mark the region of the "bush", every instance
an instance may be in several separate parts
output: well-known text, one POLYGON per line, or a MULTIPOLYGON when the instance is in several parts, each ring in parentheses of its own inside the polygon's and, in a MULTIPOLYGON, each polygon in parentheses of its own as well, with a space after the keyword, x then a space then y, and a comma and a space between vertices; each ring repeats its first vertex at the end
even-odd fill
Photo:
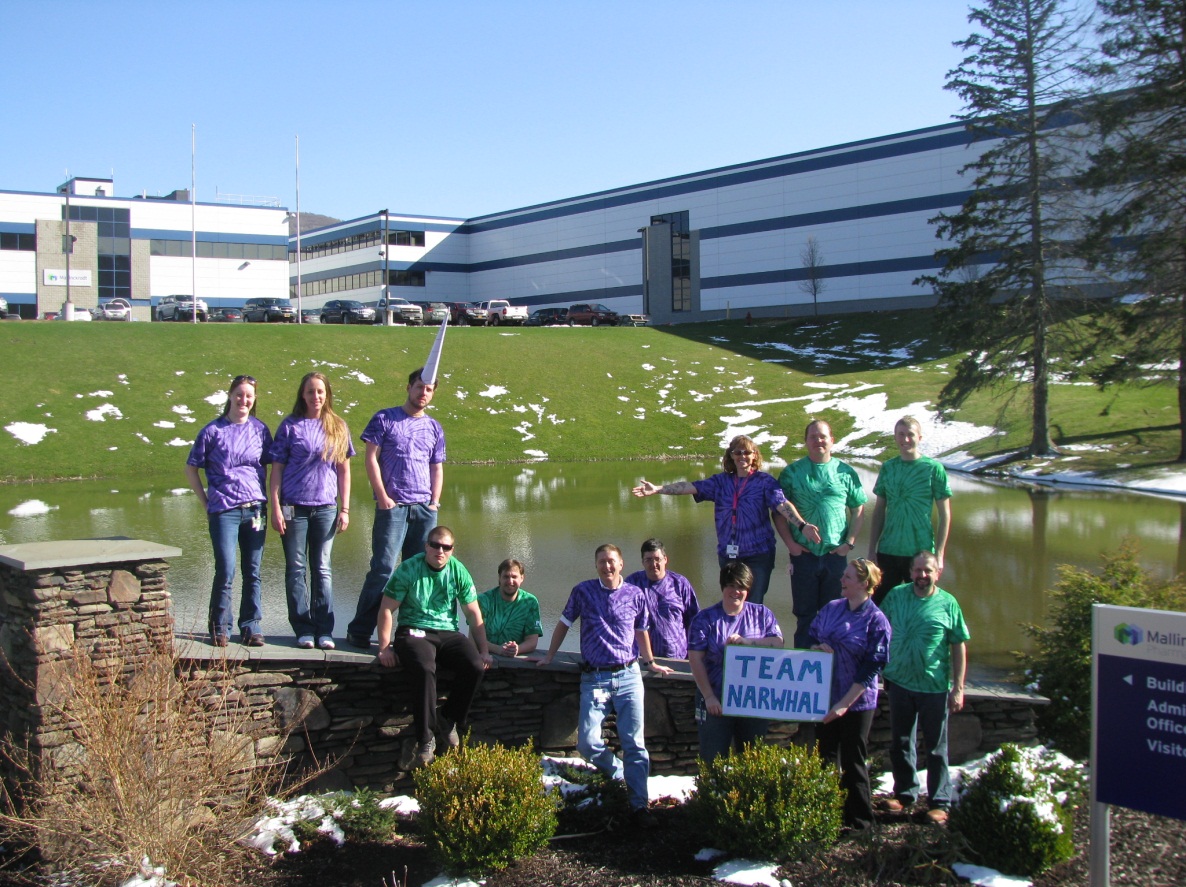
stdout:
POLYGON ((363 789, 359 789, 354 792, 342 792, 333 794, 326 799, 326 809, 338 823, 347 839, 365 842, 383 842, 391 839, 396 830, 397 815, 394 809, 381 807, 377 793, 363 789))
POLYGON ((701 761, 696 792, 689 804, 707 839, 720 848, 736 855, 786 860, 806 857, 838 840, 842 819, 842 796, 837 769, 821 760, 815 749, 796 746, 784 748, 759 742, 746 747, 742 752, 716 758, 712 763, 701 761))
POLYGON ((1091 662, 1092 607, 1094 603, 1173 610, 1186 610, 1186 585, 1180 576, 1168 581, 1157 581, 1138 565, 1139 547, 1131 540, 1126 540, 1115 554, 1103 554, 1103 571, 1097 573, 1067 565, 1059 566, 1059 581, 1049 593, 1050 605, 1047 628, 1027 623, 1021 629, 1033 640, 1033 652, 1017 655, 1032 689, 1049 699, 1049 705, 1039 708, 1036 720, 1040 738, 1076 760, 1086 759, 1090 752, 1091 662))
POLYGON ((1081 777, 1076 777, 1077 768, 1062 756, 1040 749, 1022 749, 1010 743, 989 757, 985 766, 959 791, 950 818, 950 829, 963 836, 985 864, 1006 873, 1025 876, 1036 875, 1074 855, 1071 808, 1081 789, 1081 777))
POLYGON ((456 751, 440 756, 431 765, 416 772, 414 778, 420 810, 416 825, 448 871, 458 874, 505 868, 509 863, 532 853, 556 833, 558 804, 554 793, 543 788, 539 760, 528 747, 518 749, 472 744, 466 739, 456 751))

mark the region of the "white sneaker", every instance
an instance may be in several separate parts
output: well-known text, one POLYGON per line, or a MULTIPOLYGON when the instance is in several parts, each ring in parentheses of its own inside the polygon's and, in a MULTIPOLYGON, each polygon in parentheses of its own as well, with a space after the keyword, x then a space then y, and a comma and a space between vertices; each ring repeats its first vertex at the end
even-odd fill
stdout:
POLYGON ((331 636, 323 636, 318 639, 318 646, 323 650, 331 650, 335 649, 335 643, 331 636))
POLYGON ((311 636, 299 636, 296 642, 298 647, 304 649, 314 649, 314 638, 311 636))

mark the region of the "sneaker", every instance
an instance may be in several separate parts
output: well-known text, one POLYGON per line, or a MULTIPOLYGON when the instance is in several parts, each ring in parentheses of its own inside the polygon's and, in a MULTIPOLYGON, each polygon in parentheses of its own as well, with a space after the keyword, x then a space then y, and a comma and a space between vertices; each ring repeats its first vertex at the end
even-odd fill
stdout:
POLYGON ((947 823, 949 814, 947 808, 935 807, 928 810, 926 814, 927 819, 932 823, 941 825, 947 823))
POLYGON ((437 735, 448 748, 457 748, 460 744, 459 734, 456 722, 446 716, 442 712, 438 712, 437 719, 437 735))
POLYGON ((304 649, 314 649, 314 640, 313 636, 299 636, 296 642, 298 647, 304 649))
POLYGON ((218 634, 216 633, 211 636, 210 644, 214 647, 225 648, 228 644, 228 636, 224 634, 218 634))
POLYGON ((263 635, 259 633, 250 631, 243 631, 241 634, 241 644, 248 647, 262 647, 266 645, 266 641, 263 635))
POLYGON ((354 647, 365 649, 369 649, 371 645, 371 641, 369 635, 365 636, 354 634, 347 634, 347 643, 354 647))
POLYGON ((631 810, 630 823, 635 829, 642 831, 649 831, 658 827, 658 823, 649 809, 644 807, 631 810))
POLYGON ((435 752, 436 744, 434 739, 431 739, 427 742, 419 745, 415 759, 412 765, 413 770, 424 768, 431 764, 435 759, 435 752))
POLYGON ((317 642, 320 649, 325 650, 331 650, 335 649, 335 643, 331 636, 321 636, 317 642))

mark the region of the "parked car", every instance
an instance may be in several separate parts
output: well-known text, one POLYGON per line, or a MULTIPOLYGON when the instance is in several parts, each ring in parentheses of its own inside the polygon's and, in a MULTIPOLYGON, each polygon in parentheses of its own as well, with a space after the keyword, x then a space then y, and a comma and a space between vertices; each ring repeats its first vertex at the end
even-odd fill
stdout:
POLYGON ((302 324, 318 324, 324 322, 322 318, 320 309, 308 308, 300 310, 300 320, 302 324))
POLYGON ((448 304, 451 314, 451 323, 456 326, 479 325, 486 325, 486 311, 477 304, 466 302, 454 302, 448 304))
POLYGON ((623 313, 619 315, 618 326, 646 326, 650 321, 650 316, 644 313, 632 314, 623 313))
POLYGON ((487 323, 494 326, 503 325, 524 325, 528 318, 528 312, 525 306, 513 306, 506 300, 489 300, 478 305, 487 312, 487 323))
MULTIPOLYGON (((157 321, 169 321, 194 320, 195 302, 193 295, 168 295, 161 298, 157 305, 155 317, 157 321)), ((209 313, 206 301, 197 298, 196 303, 197 318, 201 323, 208 319, 209 313)))
POLYGON ((4 297, 0 297, 0 317, 6 316, 8 312, 8 302, 4 297))
POLYGON ((322 307, 320 313, 321 322, 327 324, 374 324, 376 316, 375 308, 365 306, 359 300, 334 300, 326 301, 322 307))
POLYGON ((294 323, 296 319, 296 312, 290 300, 285 298, 265 297, 248 300, 243 309, 243 322, 279 322, 294 323))
POLYGON ((65 311, 58 313, 55 319, 60 320, 68 320, 88 322, 93 321, 93 316, 91 310, 75 306, 72 317, 67 317, 65 311))
POLYGON ((569 306, 567 314, 567 322, 569 326, 582 325, 600 326, 605 325, 613 326, 619 323, 619 315, 607 307, 601 304, 580 303, 569 306))
MULTIPOLYGON (((400 297, 389 297, 387 308, 392 311, 394 321, 404 323, 408 325, 422 325, 424 321, 424 313, 421 307, 400 297)), ((384 305, 380 301, 374 323, 381 325, 384 321, 384 305)))
POLYGON ((451 319, 451 315, 450 310, 447 304, 442 302, 415 302, 423 310, 423 319, 425 324, 437 325, 451 319))
POLYGON ((42 313, 42 319, 50 321, 58 319, 60 313, 56 311, 48 311, 42 313))
POLYGON ((561 308, 543 308, 532 312, 528 319, 527 324, 533 326, 562 325, 566 323, 567 317, 567 309, 561 308))
POLYGON ((126 300, 118 297, 98 306, 93 312, 95 320, 122 321, 131 321, 131 304, 126 300))
POLYGON ((214 322, 243 322, 243 316, 242 309, 231 307, 229 308, 218 308, 213 310, 210 315, 210 320, 214 322))

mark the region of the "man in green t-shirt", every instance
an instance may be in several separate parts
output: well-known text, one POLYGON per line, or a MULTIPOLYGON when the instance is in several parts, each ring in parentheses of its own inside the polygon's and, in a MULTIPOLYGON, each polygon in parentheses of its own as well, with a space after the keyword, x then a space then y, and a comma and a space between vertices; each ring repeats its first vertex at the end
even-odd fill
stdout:
POLYGON ((891 738, 890 755, 895 797, 885 802, 885 808, 898 813, 913 804, 919 793, 916 754, 916 733, 921 725, 926 753, 927 783, 929 802, 928 819, 939 824, 946 821, 952 793, 949 775, 947 730, 949 713, 961 711, 964 703, 964 686, 967 662, 966 644, 970 636, 957 600, 937 585, 942 570, 934 553, 923 550, 913 559, 912 582, 891 589, 882 608, 892 627, 888 661, 884 671, 890 706, 891 738))
POLYGON ((499 585, 479 596, 478 601, 486 628, 487 639, 493 653, 510 657, 527 654, 535 650, 542 633, 539 604, 536 596, 522 589, 521 585, 525 579, 525 567, 519 560, 507 558, 498 567, 499 585))
POLYGON ((459 745, 458 725, 464 725, 485 669, 492 665, 482 616, 472 578, 462 563, 453 559, 454 537, 449 527, 437 526, 428 533, 424 552, 402 562, 386 584, 378 616, 379 660, 384 667, 395 667, 397 659, 408 671, 419 697, 413 701, 413 723, 418 745, 415 766, 425 766, 434 760, 438 734, 450 748, 459 745), (437 713, 437 666, 452 670, 453 680, 448 699, 437 713), (457 605, 465 612, 473 640, 458 631, 457 605), (396 612, 400 622, 392 639, 392 626, 396 612))
POLYGON ((787 465, 778 477, 780 485, 807 525, 817 526, 821 542, 813 543, 798 529, 794 529, 780 513, 774 512, 774 527, 789 550, 793 612, 797 619, 794 648, 807 649, 810 645, 809 629, 813 619, 823 605, 840 597, 840 580, 861 527, 866 496, 855 469, 832 457, 833 436, 830 425, 824 420, 813 420, 805 430, 807 456, 787 465))
POLYGON ((921 425, 914 417, 906 416, 896 422, 894 434, 900 454, 883 464, 873 490, 877 498, 872 517, 868 558, 876 562, 882 571, 882 580, 874 594, 874 601, 880 606, 889 590, 910 580, 912 559, 917 552, 924 550, 935 553, 941 571, 943 567, 951 517, 950 501, 952 494, 944 466, 936 460, 921 454, 919 447, 922 437, 921 425), (932 510, 937 510, 936 526, 932 526, 932 510))

